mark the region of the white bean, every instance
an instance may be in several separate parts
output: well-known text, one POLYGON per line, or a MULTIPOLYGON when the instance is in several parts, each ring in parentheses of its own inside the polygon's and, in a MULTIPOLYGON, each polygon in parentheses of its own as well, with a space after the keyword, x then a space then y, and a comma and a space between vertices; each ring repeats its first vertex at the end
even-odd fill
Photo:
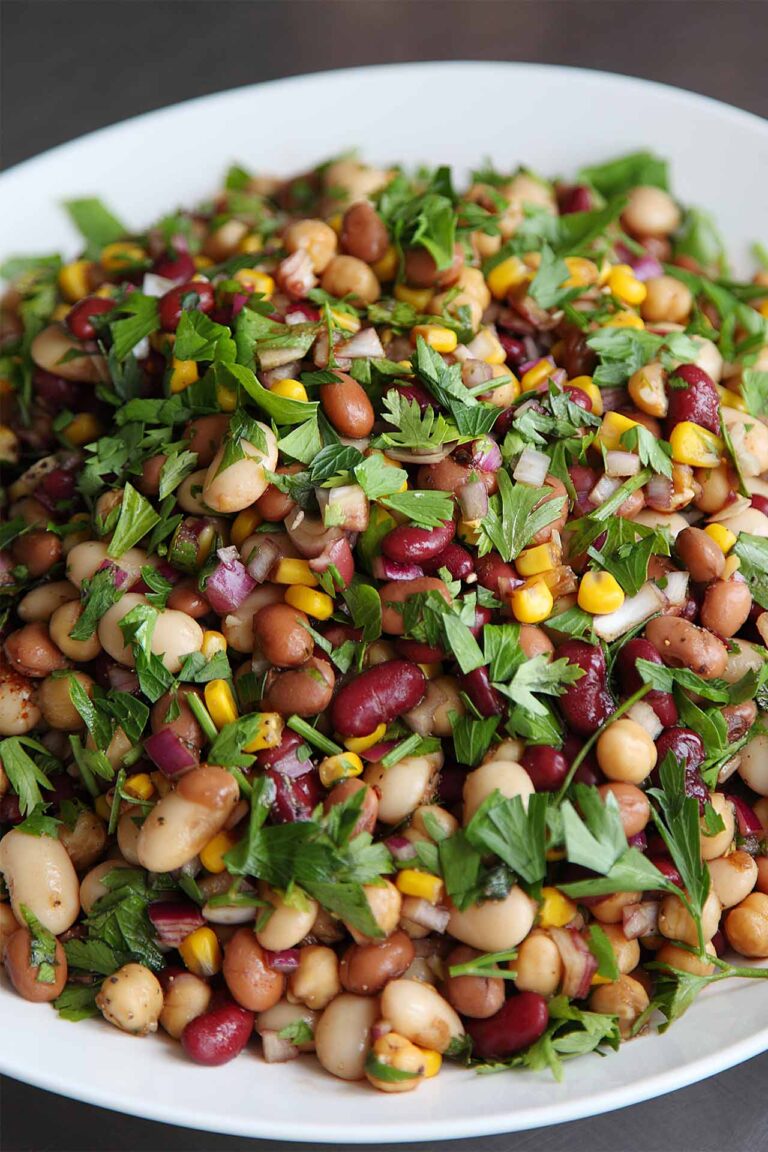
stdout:
POLYGON ((53 614, 62 604, 79 599, 78 591, 68 579, 41 585, 33 589, 24 596, 17 606, 17 613, 20 619, 26 623, 49 620, 53 614))
POLYGON ((721 819, 724 825, 723 830, 710 836, 704 834, 704 824, 702 819, 701 850, 702 858, 706 861, 713 860, 725 853, 733 841, 735 833, 735 816, 732 803, 721 793, 714 792, 710 794, 710 802, 715 812, 721 819))
MULTIPOLYGON (((741 751, 738 772, 741 777, 750 788, 761 796, 768 797, 768 734, 760 733, 752 738, 741 751)), ((763 725, 768 720, 768 716, 761 714, 759 720, 763 725)))
POLYGON ((159 1021, 163 1028, 175 1039, 179 1039, 186 1025, 208 1010, 212 994, 211 988, 204 980, 190 972, 183 972, 171 978, 168 984, 159 1021))
POLYGON ((37 702, 37 688, 33 682, 12 669, 6 663, 0 663, 0 736, 17 736, 25 734, 37 726, 41 718, 41 712, 37 702))
POLYGON ((318 903, 304 894, 298 895, 294 905, 285 902, 281 894, 264 884, 259 895, 273 907, 265 926, 256 932, 256 938, 262 947, 271 951, 280 951, 293 948, 310 932, 318 911, 318 903))
POLYGON ((195 471, 184 479, 177 490, 176 495, 177 502, 184 512, 204 517, 210 510, 202 498, 203 487, 208 469, 204 468, 195 471))
POLYGON ((429 984, 420 981, 401 978, 390 982, 384 989, 381 999, 382 1016, 392 1024, 394 1031, 416 1044, 443 1053, 448 1049, 452 1041, 464 1036, 464 1028, 458 1015, 448 1002, 429 984))
POLYGON ((362 777, 367 784, 379 790, 379 819, 386 824, 397 824, 408 817, 415 809, 429 800, 436 774, 443 765, 443 752, 437 752, 426 756, 406 757, 388 769, 377 763, 370 764, 362 777))
POLYGON ((197 769, 183 777, 175 789, 155 805, 140 829, 137 841, 137 855, 142 866, 153 872, 171 871, 191 860, 224 825, 239 799, 239 787, 233 777, 223 768, 209 765, 197 769))
POLYGON ((132 867, 127 860, 105 860, 91 868, 83 878, 80 884, 79 894, 80 904, 85 915, 90 915, 95 903, 109 891, 107 887, 103 882, 104 878, 117 869, 122 869, 132 867))
POLYGON ((258 423, 266 441, 266 452, 246 440, 240 440, 240 446, 245 456, 219 473, 225 448, 219 449, 206 474, 202 495, 204 502, 215 511, 222 513, 238 512, 250 506, 263 494, 269 482, 264 470, 274 470, 278 459, 277 440, 268 425, 258 423))
POLYGON ((365 1059, 370 1045, 370 1031, 380 1014, 378 998, 341 994, 334 999, 324 1011, 317 1024, 315 1031, 315 1041, 317 1058, 325 1070, 341 1079, 351 1081, 363 1079, 365 1059))
POLYGON ((527 936, 533 924, 537 909, 535 904, 520 887, 514 886, 503 900, 489 900, 484 903, 473 905, 463 911, 452 908, 448 931, 454 938, 483 952, 505 951, 515 947, 527 936))
MULTIPOLYGON (((185 613, 171 609, 165 609, 158 612, 150 643, 151 651, 162 658, 163 663, 169 672, 176 673, 180 670, 183 656, 200 649, 204 633, 198 622, 185 613)), ((135 666, 135 658, 130 645, 126 645, 119 623, 136 607, 148 603, 144 596, 136 593, 127 593, 105 613, 98 625, 99 640, 109 655, 118 662, 128 667, 135 666)))
POLYGON ((75 922, 80 910, 78 879, 72 863, 64 847, 58 840, 45 835, 33 836, 12 828, 0 841, 0 870, 4 874, 14 914, 21 924, 26 923, 22 908, 27 907, 43 926, 56 936, 65 931, 75 922))
POLYGON ((114 563, 123 571, 127 573, 131 583, 140 577, 141 567, 151 563, 144 549, 134 548, 129 549, 113 562, 108 555, 108 542, 91 540, 76 545, 67 555, 67 576, 70 582, 80 589, 84 580, 92 578, 95 573, 105 562, 114 563))
POLYGON ((468 774, 463 785, 463 798, 464 804, 463 815, 464 825, 468 824, 472 817, 485 799, 497 790, 508 799, 518 795, 522 797, 523 804, 527 809, 527 798, 536 791, 529 775, 521 765, 512 760, 499 758, 487 762, 468 774))

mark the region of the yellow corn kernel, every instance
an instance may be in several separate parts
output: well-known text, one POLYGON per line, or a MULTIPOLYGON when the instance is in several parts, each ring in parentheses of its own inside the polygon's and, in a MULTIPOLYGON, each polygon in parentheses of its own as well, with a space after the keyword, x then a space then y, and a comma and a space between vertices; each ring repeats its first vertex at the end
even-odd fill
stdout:
POLYGON ((511 595, 511 606, 514 617, 519 622, 532 624, 542 622, 550 616, 554 603, 552 593, 542 578, 538 577, 527 581, 522 587, 514 590, 511 595))
POLYGON ((150 775, 146 773, 139 773, 128 777, 125 782, 124 791, 132 796, 142 800, 149 800, 154 793, 154 787, 150 775))
POLYGON ((607 450, 617 450, 621 448, 621 438, 629 429, 639 426, 637 422, 615 411, 608 411, 604 416, 596 437, 596 441, 599 445, 607 450))
POLYGON ((206 684, 204 690, 205 703, 216 727, 220 730, 226 725, 238 719, 238 711, 232 690, 228 682, 222 679, 215 679, 206 684))
POLYGON ((402 869, 398 874, 395 883, 401 894, 423 899, 433 905, 438 904, 444 893, 444 884, 440 878, 431 874, 413 869, 402 869))
POLYGON ((588 571, 582 577, 579 586, 577 601, 580 608, 586 612, 595 615, 609 614, 621 607, 625 599, 625 594, 615 577, 610 573, 602 571, 588 571))
POLYGON ((276 285, 274 279, 268 274, 256 269, 244 268, 234 273, 233 278, 251 293, 259 293, 266 297, 270 297, 274 294, 276 285))
POLYGON ((736 543, 737 537, 731 530, 724 525, 719 523, 711 523, 705 527, 704 531, 718 546, 724 554, 728 554, 736 543))
POLYGON ((216 398, 220 411, 225 412, 234 412, 237 407, 237 387, 232 387, 220 380, 217 380, 216 387, 216 398))
POLYGON ((343 227, 343 215, 341 212, 337 212, 327 219, 327 223, 337 235, 340 235, 343 227))
POLYGON ((308 402, 308 394, 303 384, 298 380, 291 378, 285 378, 278 381, 269 388, 271 392, 283 398, 304 402, 308 402))
POLYGON ((721 404, 725 407, 733 408, 742 411, 747 411, 747 406, 743 397, 739 394, 726 387, 720 385, 716 385, 721 404))
POLYGON ((346 332, 353 334, 359 332, 362 326, 360 319, 356 316, 338 309, 330 308, 330 314, 336 327, 346 332))
POLYGON ((412 305, 418 312, 424 312, 428 306, 432 298, 433 293, 431 288, 422 289, 414 288, 404 284, 397 284, 394 288, 394 297, 400 301, 412 305))
POLYGON ((265 749, 275 747, 281 743, 284 727, 284 721, 280 713, 269 713, 265 712, 256 714, 259 718, 260 722, 257 734, 244 747, 244 751, 251 753, 265 749))
POLYGON ((594 261, 581 257, 565 257, 565 263, 570 275, 563 283, 563 287, 585 287, 597 283, 599 276, 599 271, 594 261))
POLYGON ((327 757, 319 763, 318 770, 321 782, 325 788, 329 788, 338 781, 349 778, 356 777, 362 774, 363 765, 359 756, 350 752, 346 752, 327 757))
POLYGON ((569 923, 578 912, 576 904, 569 899, 556 888, 545 886, 541 893, 541 903, 539 907, 539 926, 543 928, 562 927, 569 923))
POLYGON ((359 753, 364 752, 378 743, 383 739, 386 733, 387 725, 381 722, 373 732, 368 735, 360 737, 351 737, 343 740, 344 747, 350 752, 359 753))
POLYGON ((198 380, 199 376, 197 362, 193 360, 180 360, 173 356, 171 363, 169 386, 172 394, 180 393, 198 380))
POLYGON ((203 254, 199 254, 194 257, 194 264, 196 269, 200 271, 212 267, 214 263, 213 259, 203 254))
POLYGON ((761 316, 768 319, 768 300, 763 300, 759 306, 758 310, 761 316))
POLYGON ((396 250, 393 245, 389 245, 386 251, 379 261, 370 266, 380 282, 385 282, 393 280, 396 274, 398 265, 398 259, 396 250))
POLYGON ((263 242, 261 236, 256 233, 251 233, 246 235, 238 246, 238 250, 244 254, 255 254, 261 252, 263 248, 263 242))
POLYGON ((442 1055, 435 1050, 427 1049, 417 1045, 424 1058, 424 1066, 423 1075, 425 1079, 432 1078, 438 1074, 442 1065, 442 1055))
POLYGON ((103 426, 93 413, 78 413, 66 427, 62 434, 67 441, 75 446, 80 447, 97 439, 103 434, 103 426))
POLYGON ((592 377, 584 375, 575 377, 568 381, 569 386, 576 388, 586 394, 590 399, 592 403, 592 413, 598 416, 602 416, 604 411, 603 406, 602 394, 600 388, 594 384, 592 377))
POLYGON ((51 320, 55 322, 60 322, 65 320, 70 311, 70 304, 61 302, 55 307, 51 316, 51 320))
POLYGON ((231 544, 239 549, 244 542, 262 523, 262 517, 254 506, 243 510, 236 517, 232 524, 230 535, 231 544))
POLYGON ((590 986, 598 986, 611 983, 613 982, 611 978, 606 976, 601 975, 596 972, 592 977, 590 982, 590 986))
POLYGON ((441 675, 443 670, 441 662, 434 662, 430 663, 422 663, 418 665, 428 680, 433 679, 441 675))
POLYGON ((462 519, 458 521, 457 530, 457 534, 460 540, 464 543, 475 545, 479 542, 479 536, 480 520, 468 520, 462 519))
POLYGON ((221 969, 223 960, 221 947, 215 933, 210 927, 204 926, 195 930, 186 937, 177 948, 184 963, 188 970, 199 977, 209 977, 217 974, 221 969))
POLYGON ((238 841, 228 831, 220 831, 203 848, 199 854, 201 864, 209 873, 218 874, 226 871, 226 864, 223 858, 225 853, 229 851, 238 841))
POLYGON ((58 285, 61 292, 67 301, 74 303, 89 294, 89 271, 91 267, 91 262, 84 260, 77 260, 63 266, 58 273, 58 285))
POLYGON ((334 612, 334 603, 331 597, 324 592, 298 585, 289 587, 285 594, 285 602, 309 616, 319 620, 328 620, 334 612))
POLYGON ((690 421, 683 421, 675 426, 669 438, 673 462, 697 467, 716 467, 720 462, 723 452, 723 441, 709 430, 690 421))
POLYGON ((120 272, 134 267, 147 260, 147 253, 140 245, 126 241, 119 241, 105 246, 102 250, 100 256, 100 263, 107 272, 120 272))
POLYGON ((639 330, 643 330, 645 326, 644 322, 640 316, 630 311, 625 310, 615 313, 603 322, 604 326, 611 327, 625 327, 639 330))
POLYGON ((535 389, 546 381, 555 369, 553 365, 547 360, 541 360, 522 375, 520 382, 523 392, 535 389))
POLYGON ((410 332, 411 342, 415 345, 420 336, 432 348, 441 353, 452 353, 457 346, 458 341, 456 333, 452 330, 439 325, 427 325, 416 325, 410 332))
POLYGON ((97 797, 94 802, 94 810, 101 819, 107 822, 110 820, 112 806, 106 794, 102 794, 97 797))
POLYGON ((397 363, 401 370, 403 375, 407 375, 411 376, 414 375, 413 366, 411 360, 402 360, 397 363))
POLYGON ((646 299, 647 289, 644 283, 637 279, 631 267, 623 264, 612 267, 608 274, 607 281, 611 293, 625 303, 631 305, 640 304, 646 299))
POLYGON ((288 585, 302 585, 310 588, 318 586, 319 581, 309 566, 309 562, 303 559, 284 558, 279 561, 275 573, 272 577, 273 583, 288 585))
POLYGON ((524 577, 535 576, 553 569, 560 563, 561 558, 556 553, 555 546, 549 542, 538 546, 527 548, 518 555, 515 564, 518 574, 524 577))
POLYGON ((531 278, 531 271, 519 256, 514 255, 507 258, 495 266, 487 275, 486 281, 492 295, 499 300, 503 299, 511 289, 519 286, 531 278))
POLYGON ((726 580, 731 579, 736 572, 741 568, 741 561, 739 557, 731 553, 726 559, 725 567, 724 567, 721 579, 726 580))
POLYGON ((227 643, 226 639, 222 633, 214 630, 208 630, 203 633, 203 638, 200 651, 206 660, 211 660, 217 653, 225 653, 227 650, 227 643))

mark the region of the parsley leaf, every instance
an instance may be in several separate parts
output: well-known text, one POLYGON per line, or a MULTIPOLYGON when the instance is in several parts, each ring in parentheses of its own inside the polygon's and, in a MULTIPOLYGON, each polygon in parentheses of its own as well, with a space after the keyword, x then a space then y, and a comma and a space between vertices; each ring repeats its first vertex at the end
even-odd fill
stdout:
POLYGON ((601 164, 582 168, 577 177, 578 181, 588 183, 603 196, 609 199, 626 192, 639 185, 648 185, 668 190, 668 167, 666 161, 647 151, 638 151, 601 164))
POLYGON ((73 223, 87 243, 86 254, 90 259, 97 259, 105 245, 124 239, 128 234, 128 228, 97 198, 80 198, 63 202, 73 223))
POLYGON ((558 518, 562 513, 565 497, 551 496, 552 490, 548 488, 534 488, 520 483, 513 485, 507 471, 503 468, 497 472, 498 493, 490 498, 488 512, 478 527, 479 534, 478 553, 482 556, 495 549, 507 563, 516 558, 538 531, 558 518))
POLYGON ((680 231, 675 236, 674 251, 676 257, 683 256, 690 257, 703 267, 722 276, 727 273, 728 264, 725 246, 714 222, 712 215, 694 207, 687 207, 680 231))
POLYGON ((172 686, 173 678, 164 665, 159 655, 152 651, 151 642, 158 616, 157 610, 150 605, 139 604, 124 616, 119 625, 126 644, 131 646, 134 655, 136 671, 142 691, 153 704, 172 686))
POLYGON ((474 768, 480 763, 490 747, 499 723, 499 717, 495 716, 479 719, 474 719, 468 716, 461 716, 455 712, 449 712, 456 761, 474 768))
POLYGON ((615 1016, 582 1010, 564 996, 556 996, 551 999, 548 1006, 550 1023, 546 1031, 537 1041, 522 1052, 513 1056, 507 1060, 490 1062, 479 1065, 478 1071, 491 1072, 522 1068, 537 1072, 549 1068, 554 1078, 559 1082, 563 1077, 562 1061, 600 1050, 605 1046, 617 1051, 621 1041, 618 1022, 615 1016))
POLYGON ((585 290, 581 287, 564 287, 564 283, 569 279, 570 273, 565 261, 557 257, 550 247, 546 243, 541 250, 541 260, 535 276, 528 289, 528 293, 542 308, 549 309, 559 306, 563 302, 581 294, 585 290))
POLYGON ((588 946, 598 963, 597 975, 605 978, 612 982, 619 979, 620 974, 616 957, 613 947, 604 929, 598 923, 593 923, 590 927, 588 933, 588 946))
POLYGON ((450 493, 431 491, 413 490, 378 498, 379 502, 392 511, 405 515, 416 526, 429 529, 441 526, 443 522, 452 518, 454 506, 450 493))
POLYGON ((229 328, 212 320, 205 313, 198 310, 196 306, 199 297, 190 286, 189 296, 194 298, 189 302, 192 307, 187 307, 187 297, 182 301, 182 310, 173 347, 173 356, 179 360, 208 361, 216 360, 225 361, 233 361, 237 352, 229 328))
POLYGON ((768 371, 749 368, 745 368, 742 373, 742 386, 741 391, 749 413, 757 417, 763 417, 768 411, 768 371))
POLYGON ((579 680, 584 673, 577 665, 569 663, 568 659, 564 657, 554 661, 542 653, 528 660, 521 654, 521 659, 510 680, 505 683, 494 681, 493 687, 512 700, 517 707, 533 715, 543 715, 547 712, 545 705, 537 699, 534 693, 559 696, 567 686, 579 680))
POLYGON ((59 965, 56 959, 56 938, 49 930, 44 927, 27 906, 22 904, 20 910, 30 932, 29 965, 39 969, 35 978, 37 983, 46 984, 54 984, 56 980, 55 968, 59 965))
POLYGON ((50 755, 45 747, 29 737, 9 737, 0 741, 0 760, 19 802, 19 806, 22 816, 26 816, 39 806, 44 806, 44 800, 39 788, 49 789, 52 787, 46 774, 31 757, 26 749, 44 756, 50 761, 50 755))
POLYGON ((734 547, 733 552, 741 561, 739 572, 743 576, 749 587, 753 597, 761 607, 768 610, 768 540, 745 532, 741 532, 734 547))
POLYGON ((53 1005, 61 1018, 70 1022, 75 1022, 85 1019, 99 1017, 101 1011, 96 1007, 95 999, 99 989, 99 984, 73 984, 66 985, 63 991, 55 1000, 53 1005))
POLYGON ((107 610, 123 596, 125 590, 117 587, 116 578, 118 570, 114 564, 98 570, 91 578, 83 581, 81 592, 83 600, 83 611, 70 633, 71 638, 77 640, 87 640, 93 635, 100 620, 107 610))
POLYGON ((350 586, 342 591, 342 597, 350 612, 354 625, 362 630, 362 639, 366 642, 374 642, 381 634, 382 610, 381 600, 376 588, 355 576, 350 586))
POLYGON ((527 808, 521 796, 507 798, 496 789, 479 807, 465 829, 466 838, 479 852, 496 854, 517 875, 530 884, 534 884, 544 878, 546 871, 545 848, 546 815, 548 800, 544 792, 528 796, 527 808))
POLYGON ((123 493, 119 516, 107 554, 113 558, 118 558, 137 543, 156 526, 160 518, 147 499, 138 492, 130 483, 126 483, 123 493))
POLYGON ((113 342, 111 352, 118 361, 124 360, 141 341, 160 328, 157 299, 138 292, 132 292, 109 313, 110 317, 120 314, 124 318, 112 320, 109 326, 113 342))
POLYGON ((624 431, 620 440, 622 448, 628 451, 637 453, 642 466, 651 468, 654 473, 668 477, 672 477, 672 468, 671 449, 667 443, 658 439, 644 426, 638 424, 624 431))
POLYGON ((423 451, 440 447, 459 438, 458 430, 430 406, 423 414, 416 400, 410 400, 400 392, 390 389, 383 398, 383 419, 389 424, 393 425, 396 431, 386 431, 378 438, 382 445, 422 450, 423 451))

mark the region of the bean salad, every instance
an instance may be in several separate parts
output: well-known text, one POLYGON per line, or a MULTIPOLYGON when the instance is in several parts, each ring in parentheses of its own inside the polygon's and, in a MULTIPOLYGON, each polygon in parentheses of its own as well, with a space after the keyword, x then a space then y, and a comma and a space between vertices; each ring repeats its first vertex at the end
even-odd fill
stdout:
POLYGON ((711 216, 675 200, 664 160, 640 151, 553 181, 529 171, 476 170, 460 192, 447 166, 410 173, 342 156, 285 181, 232 166, 214 199, 134 233, 95 197, 65 205, 83 240, 78 257, 10 257, 2 267, 0 589, 0 945, 10 986, 73 1021, 95 1017, 139 1038, 162 1029, 197 1063, 218 1066, 238 1056, 275 1063, 314 1053, 324 1072, 386 1092, 412 1091, 449 1061, 486 1069, 548 1069, 672 1023, 711 982, 766 978, 768 951, 768 308, 768 252, 755 244, 756 275, 735 279, 711 216))

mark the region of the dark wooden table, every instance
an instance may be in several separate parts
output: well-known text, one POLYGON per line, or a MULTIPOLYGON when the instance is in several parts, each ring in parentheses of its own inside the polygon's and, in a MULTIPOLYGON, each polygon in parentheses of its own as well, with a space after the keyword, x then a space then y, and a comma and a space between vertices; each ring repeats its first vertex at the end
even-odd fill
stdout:
MULTIPOLYGON (((126 117, 201 94, 281 76, 367 63, 454 58, 534 61, 577 65, 646 77, 704 93, 768 117, 765 53, 768 42, 767 0, 528 0, 238 0, 6 0, 2 7, 2 164, 6 167, 53 145, 126 117)), ((524 1134, 422 1146, 432 1152, 683 1152, 757 1152, 768 1147, 768 1110, 765 1104, 767 1055, 682 1092, 602 1117, 524 1134)), ((267 1151, 274 1143, 221 1137, 119 1116, 5 1080, 0 1091, 0 1147, 6 1152, 138 1152, 267 1151)), ((717 200, 716 162, 712 189, 703 190, 701 200, 717 200)), ((745 172, 717 176, 726 179, 752 178, 757 174, 745 172)), ((0 1044, 13 1044, 0 1022, 0 1044)))

